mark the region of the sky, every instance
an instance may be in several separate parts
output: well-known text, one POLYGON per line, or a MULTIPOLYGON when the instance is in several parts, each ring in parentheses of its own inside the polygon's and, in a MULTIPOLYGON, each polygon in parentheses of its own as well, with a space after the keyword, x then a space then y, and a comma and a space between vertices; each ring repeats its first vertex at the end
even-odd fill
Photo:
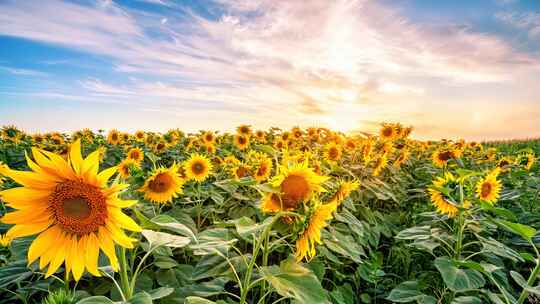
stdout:
POLYGON ((189 132, 210 129, 229 131, 241 124, 250 124, 255 128, 324 126, 345 132, 377 130, 382 121, 414 126, 414 137, 422 139, 457 138, 476 140, 540 137, 540 0, 478 0, 474 1, 390 0, 160 0, 116 1, 0 0, 0 125, 13 124, 29 132, 72 131, 84 128, 164 131, 177 127, 189 132))

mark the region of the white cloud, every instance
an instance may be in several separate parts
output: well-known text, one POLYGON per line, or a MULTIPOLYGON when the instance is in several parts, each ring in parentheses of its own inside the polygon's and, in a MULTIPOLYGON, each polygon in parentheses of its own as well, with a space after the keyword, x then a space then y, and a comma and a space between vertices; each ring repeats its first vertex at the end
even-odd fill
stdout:
POLYGON ((526 12, 522 13, 516 12, 499 12, 494 16, 499 20, 511 26, 519 29, 526 30, 530 39, 540 39, 540 12, 526 12))

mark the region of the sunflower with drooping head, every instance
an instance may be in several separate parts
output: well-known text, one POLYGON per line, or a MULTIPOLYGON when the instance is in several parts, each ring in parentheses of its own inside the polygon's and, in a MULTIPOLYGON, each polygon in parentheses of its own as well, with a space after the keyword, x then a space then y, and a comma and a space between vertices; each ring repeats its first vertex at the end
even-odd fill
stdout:
POLYGON ((70 146, 67 160, 56 154, 35 148, 32 149, 33 160, 27 155, 27 162, 31 171, 4 170, 3 174, 23 186, 1 191, 0 195, 7 206, 17 210, 5 215, 1 220, 4 224, 13 224, 6 234, 9 239, 37 235, 28 249, 28 265, 38 260, 40 269, 48 267, 46 277, 53 275, 64 262, 67 273, 71 272, 75 280, 79 280, 85 270, 96 276, 101 276, 98 267, 98 258, 100 251, 104 252, 114 270, 118 270, 118 261, 115 251, 115 244, 127 248, 132 248, 135 240, 127 236, 123 230, 142 231, 138 224, 122 212, 122 208, 130 207, 138 202, 134 200, 121 200, 119 193, 130 185, 124 184, 108 184, 109 179, 116 173, 117 167, 112 167, 99 172, 99 151, 92 152, 86 158, 82 158, 80 141, 78 140, 70 146))

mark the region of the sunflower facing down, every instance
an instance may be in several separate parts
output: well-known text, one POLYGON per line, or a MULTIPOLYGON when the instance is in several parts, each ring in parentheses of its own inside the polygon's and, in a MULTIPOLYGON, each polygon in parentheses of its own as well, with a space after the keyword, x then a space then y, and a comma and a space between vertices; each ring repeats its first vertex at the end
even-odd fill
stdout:
POLYGON ((373 170, 372 174, 374 177, 379 176, 381 172, 385 169, 388 163, 388 158, 386 153, 384 153, 380 156, 379 156, 375 162, 375 166, 373 170))
POLYGON ((143 193, 146 199, 156 203, 169 203, 180 194, 182 193, 183 180, 178 173, 178 166, 174 164, 169 168, 165 168, 161 167, 154 170, 150 176, 146 180, 144 185, 139 191, 143 193))
POLYGON ((184 169, 187 179, 191 180, 192 179, 197 181, 202 182, 208 178, 212 172, 213 166, 210 160, 204 156, 197 154, 193 154, 184 164, 184 169))
POLYGON ((305 259, 309 261, 317 254, 315 248, 316 244, 321 244, 321 230, 327 226, 327 221, 333 219, 333 213, 337 207, 336 201, 325 204, 320 204, 309 218, 307 226, 296 243, 296 253, 295 251, 296 260, 300 262, 305 259))
POLYGON ((278 174, 271 179, 270 185, 279 190, 279 196, 272 192, 263 199, 261 207, 262 210, 293 210, 297 208, 299 204, 310 199, 313 193, 326 191, 321 185, 329 178, 315 173, 312 168, 308 168, 308 162, 304 161, 303 163, 299 163, 288 166, 280 166, 278 170, 278 174))
POLYGON ((476 190, 477 196, 482 200, 491 204, 492 205, 498 200, 502 186, 500 181, 496 179, 502 169, 496 168, 477 183, 476 190))
POLYGON ((67 161, 58 155, 50 152, 32 148, 33 160, 27 157, 27 162, 32 171, 23 171, 7 170, 4 174, 23 186, 2 191, 0 195, 7 205, 18 210, 7 214, 0 220, 4 223, 15 225, 5 234, 10 239, 38 234, 28 249, 28 265, 39 259, 39 268, 43 269, 48 266, 46 277, 51 276, 64 263, 67 272, 72 272, 75 280, 79 280, 85 270, 96 276, 100 276, 98 269, 98 257, 101 249, 108 258, 113 269, 118 270, 118 262, 115 252, 115 243, 126 248, 133 248, 134 239, 127 237, 123 230, 141 231, 140 227, 129 217, 124 214, 121 209, 137 204, 136 200, 125 201, 118 197, 121 190, 127 188, 128 184, 107 185, 110 178, 116 171, 116 167, 109 168, 98 173, 99 163, 99 152, 95 151, 83 159, 81 153, 80 140, 71 145, 67 161))
POLYGON ((358 189, 360 185, 360 183, 357 179, 352 181, 342 181, 340 184, 338 189, 330 201, 333 202, 335 201, 338 207, 353 191, 354 191, 358 189))
POLYGON ((458 207, 454 204, 448 201, 444 194, 436 188, 442 188, 455 185, 457 183, 457 179, 450 173, 446 173, 444 177, 438 177, 433 183, 433 187, 429 188, 428 191, 430 194, 431 202, 436 208, 439 213, 445 214, 450 217, 454 217, 458 211, 458 207))

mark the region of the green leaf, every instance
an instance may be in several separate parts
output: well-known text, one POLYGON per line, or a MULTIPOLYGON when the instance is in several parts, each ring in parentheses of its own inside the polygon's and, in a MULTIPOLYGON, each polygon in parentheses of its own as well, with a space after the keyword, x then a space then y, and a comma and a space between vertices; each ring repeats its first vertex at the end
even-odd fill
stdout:
POLYGON ((434 261, 435 266, 441 274, 442 278, 449 289, 456 292, 471 290, 477 289, 485 285, 485 280, 480 272, 476 270, 472 269, 460 269, 454 265, 453 261, 445 257, 439 257, 434 261))
POLYGON ((162 229, 165 229, 179 234, 184 236, 189 237, 195 242, 198 240, 192 230, 187 226, 181 223, 180 223, 170 216, 166 215, 159 215, 151 219, 152 223, 153 223, 162 229))
POLYGON ((212 301, 199 297, 198 297, 191 296, 186 298, 184 303, 187 304, 214 304, 217 302, 212 301))
POLYGON ((509 247, 498 241, 492 238, 487 239, 480 236, 476 236, 482 244, 483 248, 482 250, 487 253, 491 253, 499 256, 508 258, 515 262, 522 262, 524 261, 520 254, 509 247))
POLYGON ((511 276, 517 284, 527 291, 536 295, 540 295, 540 286, 533 287, 528 285, 527 281, 526 280, 522 275, 517 272, 513 271, 509 271, 511 276))
POLYGON ((152 299, 150 295, 146 292, 143 291, 136 294, 128 301, 128 303, 133 304, 152 304, 152 299))
POLYGON ((533 241, 532 240, 537 231, 533 228, 529 226, 517 223, 515 223, 499 219, 494 219, 495 223, 507 230, 518 235, 529 241, 533 241))
POLYGON ((179 236, 166 233, 162 232, 158 232, 150 230, 142 230, 142 234, 149 242, 153 246, 165 246, 173 248, 180 248, 184 247, 190 243, 190 239, 186 237, 179 236))
POLYGON ((78 304, 114 304, 114 302, 108 298, 103 296, 92 296, 94 297, 89 297, 81 300, 76 303, 78 304))
POLYGON ((281 263, 279 267, 277 266, 262 267, 262 274, 267 282, 274 288, 279 295, 294 299, 298 303, 308 304, 329 303, 327 299, 326 292, 322 287, 319 281, 312 271, 305 267, 297 263, 292 259, 287 259, 281 263))
POLYGON ((160 299, 169 295, 174 292, 174 288, 171 288, 161 287, 156 289, 155 289, 148 292, 153 300, 160 299))
POLYGON ((455 298, 452 302, 452 304, 481 304, 482 302, 479 298, 472 296, 462 296, 455 298))
POLYGON ((422 297, 423 293, 418 290, 418 281, 405 281, 397 286, 393 289, 391 291, 389 295, 386 299, 393 302, 404 303, 415 301, 422 297))

